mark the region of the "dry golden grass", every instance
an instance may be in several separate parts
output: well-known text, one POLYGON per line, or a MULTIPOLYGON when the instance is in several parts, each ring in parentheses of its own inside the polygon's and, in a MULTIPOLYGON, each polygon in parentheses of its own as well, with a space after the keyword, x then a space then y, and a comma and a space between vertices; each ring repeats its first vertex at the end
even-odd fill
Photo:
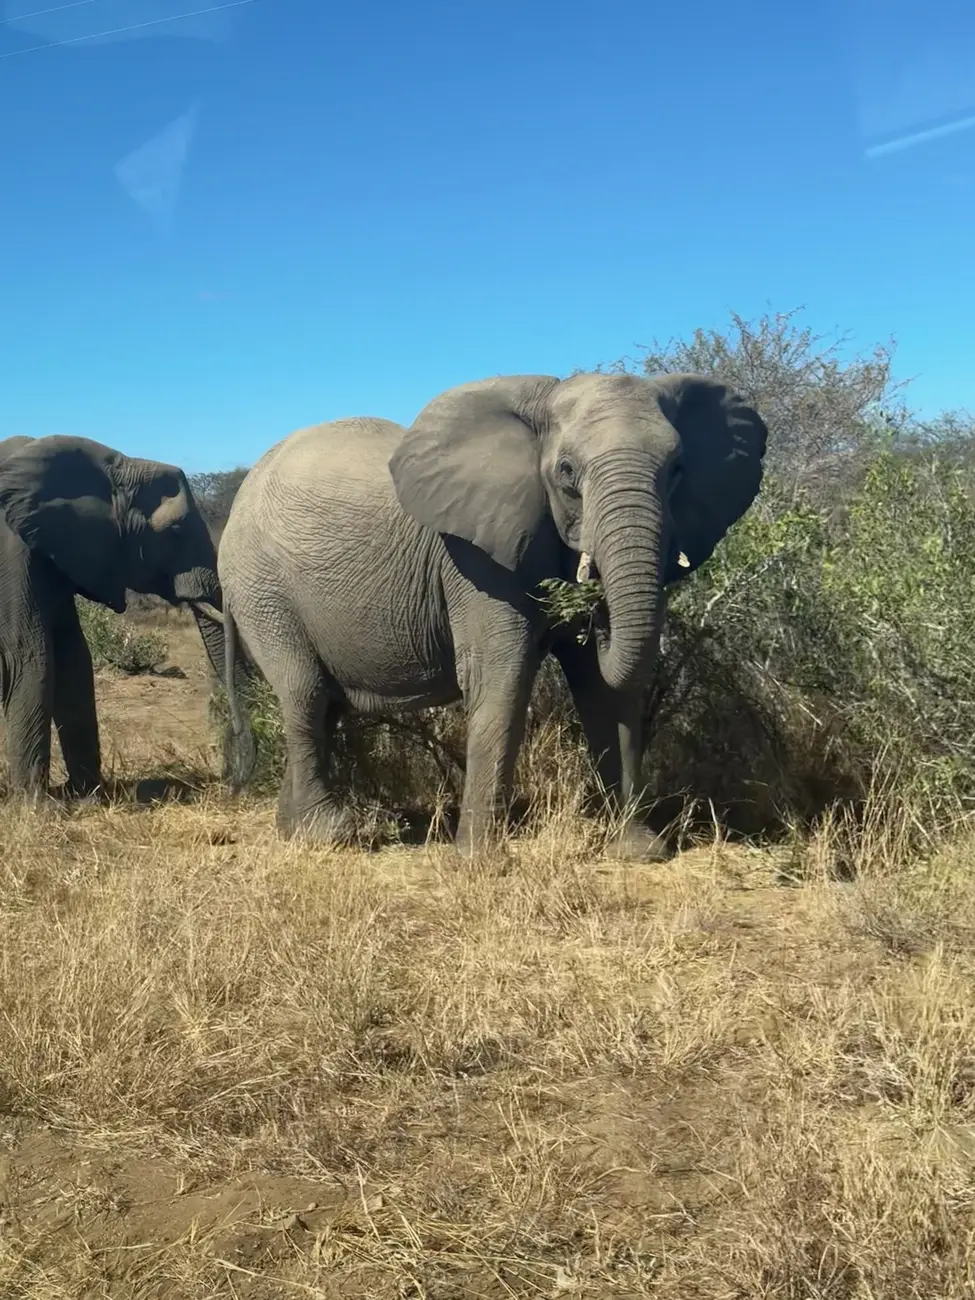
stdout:
MULTIPOLYGON (((598 857, 570 794, 561 792, 540 832, 468 872, 439 846, 364 854, 302 850, 275 840, 270 807, 205 794, 190 804, 0 813, 0 1296, 41 1300, 166 1297, 655 1297, 709 1300, 962 1300, 975 1292, 975 835, 965 830, 920 862, 892 829, 827 827, 808 849, 759 852, 715 841, 658 868, 622 867, 598 857), (838 858, 857 869, 852 884, 834 878, 838 858)), ((200 688, 190 679, 159 684, 181 701, 200 688)))

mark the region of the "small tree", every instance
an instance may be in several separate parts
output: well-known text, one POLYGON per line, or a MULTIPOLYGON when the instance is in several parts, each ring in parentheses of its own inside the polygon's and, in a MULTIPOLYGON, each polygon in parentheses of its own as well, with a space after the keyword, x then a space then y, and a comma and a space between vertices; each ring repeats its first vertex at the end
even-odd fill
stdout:
POLYGON ((900 396, 906 384, 892 380, 893 344, 877 346, 869 356, 842 360, 846 335, 832 341, 794 323, 797 310, 765 315, 752 323, 731 312, 731 327, 725 331, 697 329, 689 339, 650 344, 636 363, 623 359, 613 369, 637 369, 646 375, 687 371, 718 375, 739 388, 760 410, 770 430, 767 469, 794 495, 801 487, 810 490, 818 502, 832 502, 840 488, 848 486, 882 431, 902 431, 909 417, 900 396))
POLYGON ((228 518, 237 491, 249 471, 247 467, 238 467, 233 470, 227 471, 202 472, 188 476, 191 489, 200 511, 211 530, 219 535, 228 518))

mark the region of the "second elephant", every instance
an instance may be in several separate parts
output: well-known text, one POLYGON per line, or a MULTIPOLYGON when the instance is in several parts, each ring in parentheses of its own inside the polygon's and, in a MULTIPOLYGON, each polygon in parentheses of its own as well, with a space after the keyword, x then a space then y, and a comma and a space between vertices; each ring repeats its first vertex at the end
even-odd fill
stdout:
MULTIPOLYGON (((55 435, 41 438, 13 437, 0 442, 0 678, 12 791, 34 797, 45 793, 49 782, 52 720, 57 727, 71 795, 92 795, 103 784, 91 654, 81 627, 74 597, 80 595, 120 613, 126 609, 127 590, 156 595, 171 605, 186 603, 193 611, 213 670, 222 678, 225 671, 224 632, 214 546, 183 472, 176 466, 132 457, 86 438, 55 435)), ((239 724, 225 755, 229 770, 235 774, 253 764, 253 735, 239 724)), ((238 656, 237 670, 242 682, 249 670, 238 656)))
MULTIPOLYGON (((728 528, 746 511, 760 489, 768 430, 759 414, 728 386, 701 375, 632 376, 591 373, 568 377, 506 375, 449 389, 423 409, 408 430, 382 419, 350 419, 298 430, 268 451, 242 482, 222 538, 218 564, 228 615, 279 699, 287 741, 287 764, 276 815, 281 833, 340 843, 354 833, 353 818, 326 778, 328 738, 344 709, 380 712, 464 702, 468 720, 467 767, 457 839, 465 854, 490 840, 510 788, 536 670, 549 651, 560 660, 606 793, 618 807, 640 805, 642 706, 658 651, 666 585, 705 562, 728 528), (539 602, 541 580, 577 577, 581 556, 603 583, 607 613, 593 641, 581 646, 571 632, 552 627, 539 602)), ((626 821, 619 849, 627 856, 658 858, 664 849, 638 815, 626 821)))

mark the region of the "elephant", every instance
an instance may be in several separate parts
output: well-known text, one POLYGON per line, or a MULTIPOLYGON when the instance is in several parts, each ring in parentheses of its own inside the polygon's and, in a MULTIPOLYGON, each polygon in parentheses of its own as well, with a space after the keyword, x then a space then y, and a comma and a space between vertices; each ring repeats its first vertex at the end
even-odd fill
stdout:
POLYGON ((762 418, 740 393, 716 379, 692 373, 645 376, 597 372, 569 376, 504 375, 454 386, 427 404, 408 428, 382 418, 354 417, 297 430, 270 448, 243 479, 223 534, 217 563, 227 619, 279 699, 288 757, 276 809, 278 833, 331 844, 348 842, 354 833, 352 813, 328 781, 328 746, 336 723, 348 709, 381 714, 463 701, 467 720, 467 762, 455 846, 465 856, 494 843, 522 741, 534 677, 546 654, 554 654, 567 681, 606 800, 623 826, 613 847, 619 857, 652 862, 670 856, 667 843, 648 828, 642 779, 644 693, 653 679, 668 586, 699 568, 761 489, 768 431, 762 418), (586 643, 547 614, 539 595, 542 580, 587 575, 602 581, 603 614, 586 643))
MULTIPOLYGON (((226 668, 222 606, 213 542, 181 468, 132 457, 84 437, 54 435, 35 438, 16 436, 0 441, 0 688, 5 718, 11 793, 35 801, 49 791, 52 719, 56 726, 67 775, 66 794, 83 799, 104 790, 91 654, 80 624, 75 595, 97 602, 120 614, 127 608, 127 590, 156 595, 172 605, 187 604, 194 614, 211 666, 221 680, 226 668)), ((252 768, 253 733, 240 723, 224 749, 229 772, 252 768)), ((242 683, 250 673, 242 659, 238 675, 242 683)))

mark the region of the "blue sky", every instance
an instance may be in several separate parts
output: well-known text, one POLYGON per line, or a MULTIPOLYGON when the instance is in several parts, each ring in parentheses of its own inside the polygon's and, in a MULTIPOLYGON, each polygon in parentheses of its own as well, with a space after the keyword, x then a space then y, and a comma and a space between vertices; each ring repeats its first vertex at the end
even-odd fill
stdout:
POLYGON ((967 0, 845 0, 787 6, 778 0, 698 0, 687 7, 647 0, 461 3, 443 0, 258 0, 168 20, 208 6, 206 0, 0 0, 0 145, 5 181, 0 223, 0 344, 3 434, 73 432, 198 470, 248 464, 293 427, 358 413, 407 421, 434 394, 455 383, 500 372, 564 373, 634 354, 637 345, 727 323, 728 314, 806 308, 800 320, 821 331, 850 331, 858 349, 895 337, 897 375, 918 376, 909 393, 921 411, 975 406, 975 5, 967 0))

